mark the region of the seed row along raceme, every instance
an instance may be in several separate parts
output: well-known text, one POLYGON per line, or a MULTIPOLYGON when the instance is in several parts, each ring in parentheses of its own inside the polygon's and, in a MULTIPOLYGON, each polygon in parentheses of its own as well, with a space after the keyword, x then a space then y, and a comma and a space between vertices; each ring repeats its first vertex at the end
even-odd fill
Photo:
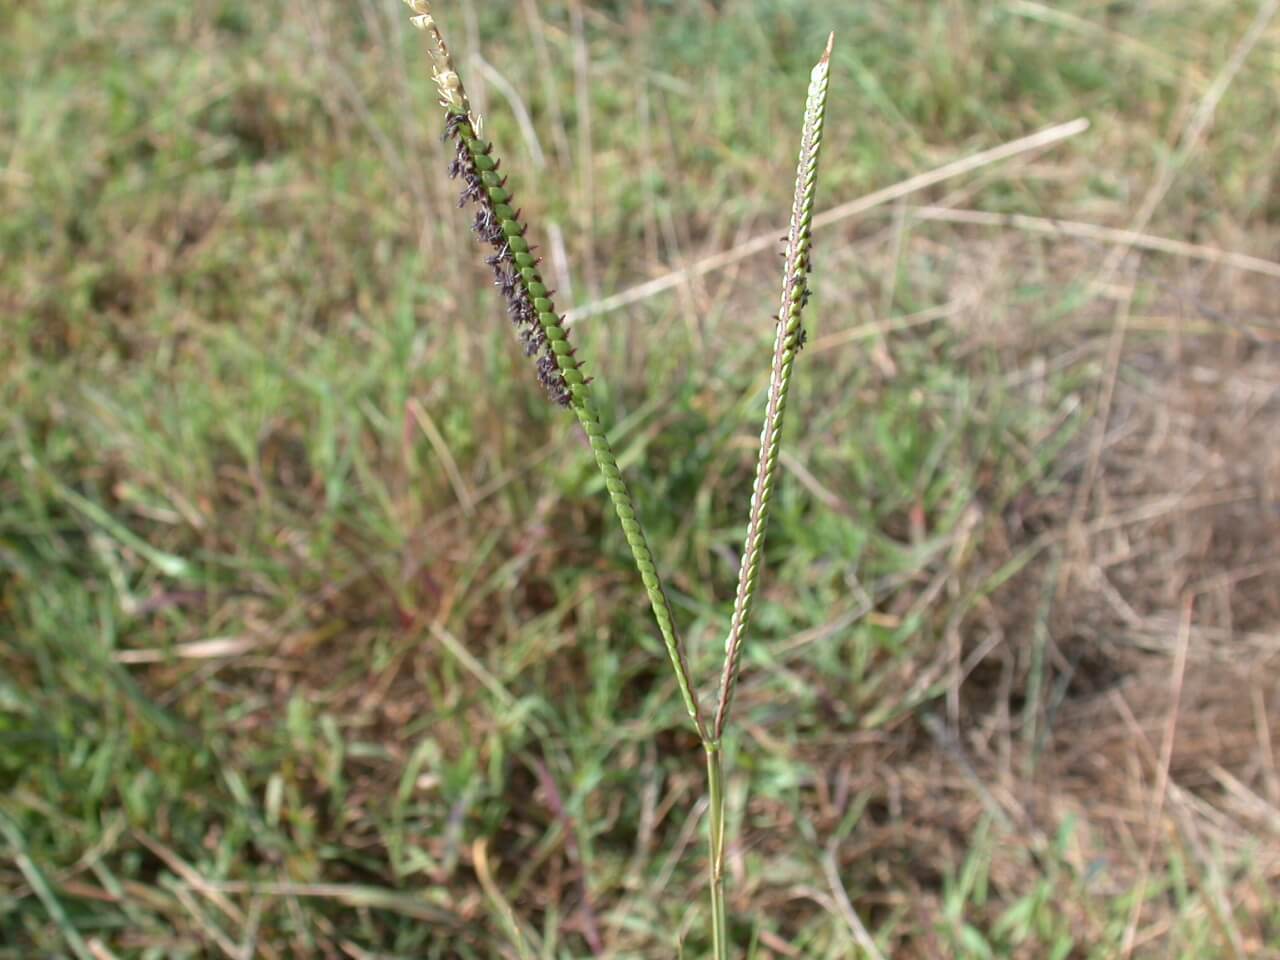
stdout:
POLYGON ((722 738, 732 700, 744 637, 751 617, 762 560, 769 508, 775 483, 785 409, 795 356, 803 348, 806 336, 800 320, 809 298, 808 278, 812 268, 812 227, 820 152, 829 83, 829 62, 835 35, 830 36, 823 58, 813 68, 808 89, 792 212, 787 237, 783 283, 766 410, 760 441, 760 450, 732 618, 728 635, 713 733, 715 740, 722 738))
POLYGON ((524 238, 525 228, 518 211, 511 207, 512 195, 499 171, 499 162, 492 157, 492 145, 478 138, 466 114, 450 111, 445 135, 456 140, 456 153, 448 171, 453 178, 461 178, 465 185, 459 200, 459 207, 473 202, 477 207, 472 226, 477 236, 496 250, 486 260, 494 272, 495 282, 507 303, 510 319, 518 331, 527 357, 539 356, 536 364, 538 379, 553 401, 562 406, 570 406, 573 384, 586 385, 565 330, 563 318, 555 313, 552 291, 547 289, 537 269, 540 260, 524 238))

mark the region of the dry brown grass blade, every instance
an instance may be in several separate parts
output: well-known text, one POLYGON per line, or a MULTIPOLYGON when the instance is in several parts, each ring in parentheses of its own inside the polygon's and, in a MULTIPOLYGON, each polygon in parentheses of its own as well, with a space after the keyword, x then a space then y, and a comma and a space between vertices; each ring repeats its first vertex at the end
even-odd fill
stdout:
MULTIPOLYGON (((817 214, 813 221, 814 230, 831 226, 949 180, 997 163, 1045 149, 1087 131, 1091 125, 1087 119, 1079 118, 1069 122, 1052 126, 993 148, 981 151, 817 214)), ((568 326, 589 317, 605 314, 650 298, 700 277, 731 266, 759 253, 774 249, 778 237, 784 230, 775 228, 741 243, 726 251, 699 260, 684 269, 673 271, 602 300, 582 306, 566 314, 568 326)))
POLYGON ((1076 221, 1036 217, 1019 214, 1001 214, 936 206, 919 206, 910 208, 913 214, 923 220, 1014 229, 1040 235, 1088 240, 1122 249, 1139 249, 1246 271, 1280 280, 1280 262, 1200 244, 1135 231, 1076 221))
POLYGON ((866 960, 884 960, 883 955, 858 915, 841 880, 833 842, 828 846, 822 859, 825 876, 832 896, 838 912, 848 928, 854 940, 865 954, 866 960))
POLYGON ((501 919, 506 935, 522 960, 534 960, 535 954, 521 929, 513 908, 503 895, 493 877, 487 854, 487 840, 478 838, 472 846, 473 865, 478 879, 486 895, 501 919))
POLYGON ((1123 956, 1128 958, 1132 953, 1144 905, 1152 858, 1157 843, 1170 781, 1169 775, 1184 683, 1193 609, 1193 602, 1188 598, 1185 602, 1171 674, 1169 688, 1170 702, 1157 770, 1157 778, 1152 805, 1148 818, 1148 838, 1141 868, 1139 881, 1122 946, 1123 956))

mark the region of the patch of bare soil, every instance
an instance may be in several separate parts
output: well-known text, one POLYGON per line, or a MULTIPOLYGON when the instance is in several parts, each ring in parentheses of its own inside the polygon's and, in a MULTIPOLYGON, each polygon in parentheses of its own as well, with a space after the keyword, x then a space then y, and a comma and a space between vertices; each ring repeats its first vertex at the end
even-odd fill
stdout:
MULTIPOLYGON (((987 815, 1026 843, 995 846, 992 885, 1016 898, 1036 882, 1041 853, 1069 816, 1078 824, 1065 848, 1082 895, 1102 901, 1142 887, 1151 899, 1126 919, 1134 956, 1157 956, 1180 908, 1152 888, 1176 856, 1220 933, 1224 955, 1253 956, 1267 943, 1268 901, 1280 894, 1280 492, 1280 324, 1273 314, 1274 286, 1224 283, 1188 294, 1175 284, 1123 318, 1128 335, 1098 390, 1099 409, 1068 459, 1066 492, 1025 510, 1037 515, 1038 559, 993 599, 1005 639, 970 677, 958 724, 934 727, 930 751, 894 776, 910 822, 896 826, 898 837, 919 836, 913 852, 926 860, 951 850, 987 815)), ((1075 919, 1079 942, 1092 942, 1107 918, 1082 904, 1075 919)), ((1104 358, 1122 342, 1103 327, 1094 354, 1104 358)), ((939 901, 925 890, 919 908, 937 914, 939 901)))

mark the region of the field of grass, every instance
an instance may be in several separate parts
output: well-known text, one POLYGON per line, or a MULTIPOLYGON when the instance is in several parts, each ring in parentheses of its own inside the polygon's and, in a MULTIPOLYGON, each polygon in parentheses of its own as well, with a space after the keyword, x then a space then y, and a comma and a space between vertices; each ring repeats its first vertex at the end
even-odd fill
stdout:
MULTIPOLYGON (((820 207, 829 209, 1080 116, 1088 130, 829 220, 817 234, 809 345, 798 360, 764 579, 728 748, 729 906, 739 956, 861 958, 860 927, 893 958, 1280 957, 1280 114, 1280 21, 1275 0, 733 0, 439 0, 461 63, 559 286, 667 583, 697 676, 713 684, 732 601, 776 310, 777 250, 734 257, 611 310, 590 306, 785 226, 807 69, 837 31, 820 207)), ((426 50, 399 0, 16 0, 0 12, 0 959, 644 957, 705 956, 703 769, 653 621, 576 422, 542 398, 449 183, 426 50)))

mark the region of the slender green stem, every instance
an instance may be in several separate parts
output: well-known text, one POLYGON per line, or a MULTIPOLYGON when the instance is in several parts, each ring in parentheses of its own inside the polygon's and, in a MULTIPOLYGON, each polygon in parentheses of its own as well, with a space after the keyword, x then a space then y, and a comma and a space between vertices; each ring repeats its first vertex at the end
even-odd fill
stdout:
POLYGON ((708 850, 709 854, 708 881, 710 898, 713 951, 714 960, 728 960, 729 951, 724 883, 724 802, 722 753, 718 741, 703 742, 706 755, 709 805, 708 812, 708 850))
POLYGON ((707 744, 707 732, 702 718, 699 701, 676 629, 671 610, 642 527, 634 509, 628 488, 622 478, 617 462, 585 384, 574 384, 570 387, 573 396, 572 407, 588 437, 607 488, 648 596, 676 676, 677 684, 688 714, 701 741, 707 744))

